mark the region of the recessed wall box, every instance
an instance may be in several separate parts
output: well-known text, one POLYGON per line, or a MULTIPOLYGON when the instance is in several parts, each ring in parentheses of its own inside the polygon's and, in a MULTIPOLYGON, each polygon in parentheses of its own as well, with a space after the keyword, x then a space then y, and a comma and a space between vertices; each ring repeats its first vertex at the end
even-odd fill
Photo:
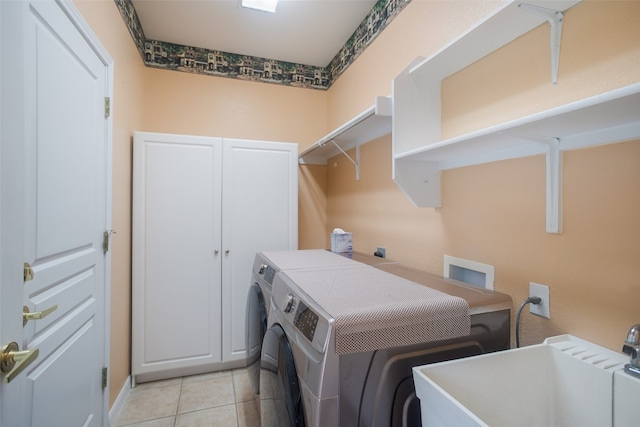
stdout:
POLYGON ((444 272, 442 276, 464 282, 482 288, 493 290, 494 288, 495 266, 446 255, 444 257, 444 272))

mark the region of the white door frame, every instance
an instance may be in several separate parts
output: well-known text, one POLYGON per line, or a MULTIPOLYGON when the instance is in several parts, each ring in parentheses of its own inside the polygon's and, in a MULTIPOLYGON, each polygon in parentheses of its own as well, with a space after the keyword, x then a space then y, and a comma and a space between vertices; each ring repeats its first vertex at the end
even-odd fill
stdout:
MULTIPOLYGON (((113 60, 98 38, 77 9, 71 0, 55 0, 86 40, 106 68, 107 75, 105 92, 110 100, 110 108, 111 112, 107 118, 105 139, 106 185, 106 210, 105 214, 106 230, 110 230, 112 226, 112 170, 113 116, 114 102, 113 97, 114 65, 113 60)), ((105 256, 104 319, 104 355, 105 365, 110 371, 110 333, 111 281, 111 251, 108 251, 105 256)), ((109 406, 110 384, 109 378, 107 378, 107 385, 103 394, 103 426, 109 426, 109 406)))

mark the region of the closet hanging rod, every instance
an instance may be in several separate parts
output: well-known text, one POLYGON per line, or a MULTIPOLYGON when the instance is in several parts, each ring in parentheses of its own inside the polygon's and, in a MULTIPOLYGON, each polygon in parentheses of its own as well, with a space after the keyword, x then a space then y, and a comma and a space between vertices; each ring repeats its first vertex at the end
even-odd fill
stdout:
POLYGON ((304 151, 299 154, 299 161, 303 164, 325 164, 328 158, 338 154, 338 151, 343 152, 375 139, 391 132, 391 97, 376 97, 374 105, 361 113, 323 137, 304 151), (341 149, 337 151, 333 149, 334 146, 341 149))

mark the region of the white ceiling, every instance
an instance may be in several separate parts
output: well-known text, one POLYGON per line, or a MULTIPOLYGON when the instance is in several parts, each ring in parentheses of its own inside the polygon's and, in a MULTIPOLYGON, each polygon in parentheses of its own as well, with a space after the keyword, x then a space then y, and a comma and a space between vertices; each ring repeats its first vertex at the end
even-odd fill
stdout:
POLYGON ((320 67, 326 67, 375 5, 376 0, 280 0, 275 14, 240 7, 240 0, 132 0, 145 35, 149 39, 243 55, 252 56, 320 67))

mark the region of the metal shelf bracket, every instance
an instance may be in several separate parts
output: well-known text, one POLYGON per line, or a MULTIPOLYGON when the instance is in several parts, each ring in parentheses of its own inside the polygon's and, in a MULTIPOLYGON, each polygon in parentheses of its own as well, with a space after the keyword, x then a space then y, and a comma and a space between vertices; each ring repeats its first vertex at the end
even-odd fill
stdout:
POLYGON ((552 85, 557 85, 558 81, 558 74, 560 50, 563 16, 562 12, 538 6, 523 3, 518 6, 527 10, 544 16, 548 21, 550 25, 550 36, 551 58, 552 85))
POLYGON ((360 181, 360 165, 359 167, 360 159, 360 147, 358 144, 356 147, 356 160, 354 160, 348 155, 346 151, 341 148, 332 138, 329 142, 333 143, 338 150, 344 155, 355 165, 356 173, 356 180, 360 181))

